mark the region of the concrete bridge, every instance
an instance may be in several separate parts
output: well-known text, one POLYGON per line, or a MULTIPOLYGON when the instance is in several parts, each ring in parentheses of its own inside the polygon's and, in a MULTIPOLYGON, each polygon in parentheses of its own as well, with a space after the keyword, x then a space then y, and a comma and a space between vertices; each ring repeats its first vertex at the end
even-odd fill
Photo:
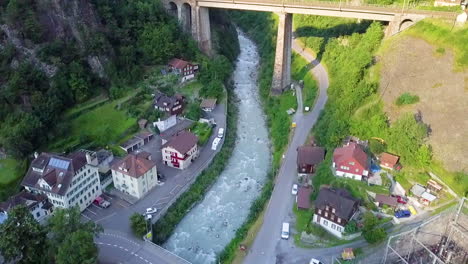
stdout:
POLYGON ((457 13, 419 10, 406 6, 383 6, 351 3, 346 1, 334 2, 307 0, 161 0, 169 13, 177 17, 184 31, 191 33, 201 49, 206 55, 211 55, 212 51, 209 15, 209 8, 214 8, 274 12, 279 15, 279 20, 275 62, 272 90, 272 94, 280 94, 291 82, 291 58, 292 36, 292 14, 303 14, 338 17, 354 18, 389 22, 386 32, 386 36, 391 36, 409 27, 418 21, 427 17, 436 17, 455 20, 457 13))

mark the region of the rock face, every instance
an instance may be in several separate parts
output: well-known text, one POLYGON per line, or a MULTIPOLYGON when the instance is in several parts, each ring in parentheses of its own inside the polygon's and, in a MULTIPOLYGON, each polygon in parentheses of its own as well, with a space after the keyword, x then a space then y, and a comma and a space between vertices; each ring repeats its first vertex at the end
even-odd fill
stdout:
POLYGON ((107 54, 102 53, 98 54, 89 50, 89 42, 93 41, 97 33, 102 32, 103 28, 97 15, 90 1, 84 0, 44 0, 40 1, 35 1, 35 6, 33 7, 34 17, 42 34, 41 41, 32 41, 24 35, 23 28, 19 26, 13 21, 8 22, 7 15, 0 14, 0 47, 9 45, 13 45, 16 49, 15 61, 29 61, 49 77, 53 77, 57 72, 59 65, 49 62, 42 61, 38 55, 39 51, 46 46, 56 40, 74 42, 79 49, 83 60, 87 61, 92 72, 101 78, 107 78, 104 68, 105 63, 108 57, 112 55, 112 51, 106 51, 107 54))

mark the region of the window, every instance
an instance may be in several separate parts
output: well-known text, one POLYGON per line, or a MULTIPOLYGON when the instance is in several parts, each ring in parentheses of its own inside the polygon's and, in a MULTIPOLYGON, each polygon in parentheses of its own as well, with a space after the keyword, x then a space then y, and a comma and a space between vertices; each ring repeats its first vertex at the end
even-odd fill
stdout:
POLYGON ((329 206, 326 206, 326 210, 328 211, 329 210, 329 206))
POLYGON ((335 219, 335 215, 331 215, 331 220, 334 220, 335 219))
POLYGON ((355 162, 349 162, 350 165, 355 165, 355 162))
POLYGON ((318 209, 318 214, 322 214, 322 210, 320 209, 318 209))
POLYGON ((336 225, 332 223, 331 225, 332 229, 336 229, 337 226, 336 225))
POLYGON ((354 170, 357 172, 360 170, 358 169, 354 170))
POLYGON ((337 220, 338 223, 341 223, 341 218, 338 217, 337 220))
POLYGON ((332 208, 332 213, 335 213, 335 208, 332 208))
POLYGON ((328 212, 325 212, 325 215, 323 216, 328 217, 328 212))
POLYGON ((323 222, 324 225, 327 226, 328 226, 328 221, 324 219, 323 222))
POLYGON ((337 231, 341 232, 342 231, 342 227, 338 226, 337 227, 337 231))

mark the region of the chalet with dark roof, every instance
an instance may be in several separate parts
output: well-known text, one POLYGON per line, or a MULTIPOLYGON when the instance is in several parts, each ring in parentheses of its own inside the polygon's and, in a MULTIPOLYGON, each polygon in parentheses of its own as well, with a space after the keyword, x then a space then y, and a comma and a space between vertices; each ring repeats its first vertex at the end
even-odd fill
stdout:
POLYGON ((344 189, 323 188, 319 190, 319 194, 315 202, 315 211, 313 219, 313 222, 318 224, 334 235, 341 238, 344 231, 344 228, 349 221, 352 220, 358 209, 359 202, 349 194, 349 192, 344 189))
POLYGON ((185 98, 183 95, 177 94, 171 96, 158 92, 155 96, 154 102, 154 106, 157 110, 168 113, 170 115, 178 115, 182 113, 184 108, 185 98))
POLYGON ((199 154, 198 144, 198 139, 196 135, 188 131, 181 131, 173 137, 162 146, 162 159, 165 164, 171 167, 182 169, 186 168, 197 158, 199 154))

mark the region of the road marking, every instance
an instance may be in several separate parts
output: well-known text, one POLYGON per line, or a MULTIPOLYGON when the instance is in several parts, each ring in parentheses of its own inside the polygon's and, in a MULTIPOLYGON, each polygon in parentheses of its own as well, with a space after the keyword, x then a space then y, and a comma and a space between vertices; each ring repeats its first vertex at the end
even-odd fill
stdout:
POLYGON ((81 215, 87 219, 91 221, 91 218, 82 213, 81 215))
POLYGON ((115 212, 111 214, 95 221, 97 223, 113 216, 117 213, 115 212))
POLYGON ((128 208, 128 206, 126 205, 121 204, 123 203, 117 202, 117 204, 125 208, 128 208))
POLYGON ((103 209, 99 207, 93 203, 90 205, 92 205, 100 210, 101 210, 103 209))
POLYGON ((105 198, 109 200, 113 200, 113 198, 103 193, 102 194, 105 198))
MULTIPOLYGON (((96 244, 101 245, 105 245, 113 247, 119 248, 127 252, 129 251, 128 249, 121 246, 109 244, 100 242, 96 242, 96 244)), ((141 260, 146 262, 147 263, 153 264, 153 263, 149 261, 141 256, 140 256, 135 252, 130 252, 130 254, 135 256, 136 257, 140 258, 141 260)))
POLYGON ((86 210, 95 215, 97 215, 97 214, 88 208, 86 208, 86 210))
POLYGON ((175 194, 173 192, 178 188, 182 186, 178 185, 177 185, 168 193, 173 194, 175 194))

